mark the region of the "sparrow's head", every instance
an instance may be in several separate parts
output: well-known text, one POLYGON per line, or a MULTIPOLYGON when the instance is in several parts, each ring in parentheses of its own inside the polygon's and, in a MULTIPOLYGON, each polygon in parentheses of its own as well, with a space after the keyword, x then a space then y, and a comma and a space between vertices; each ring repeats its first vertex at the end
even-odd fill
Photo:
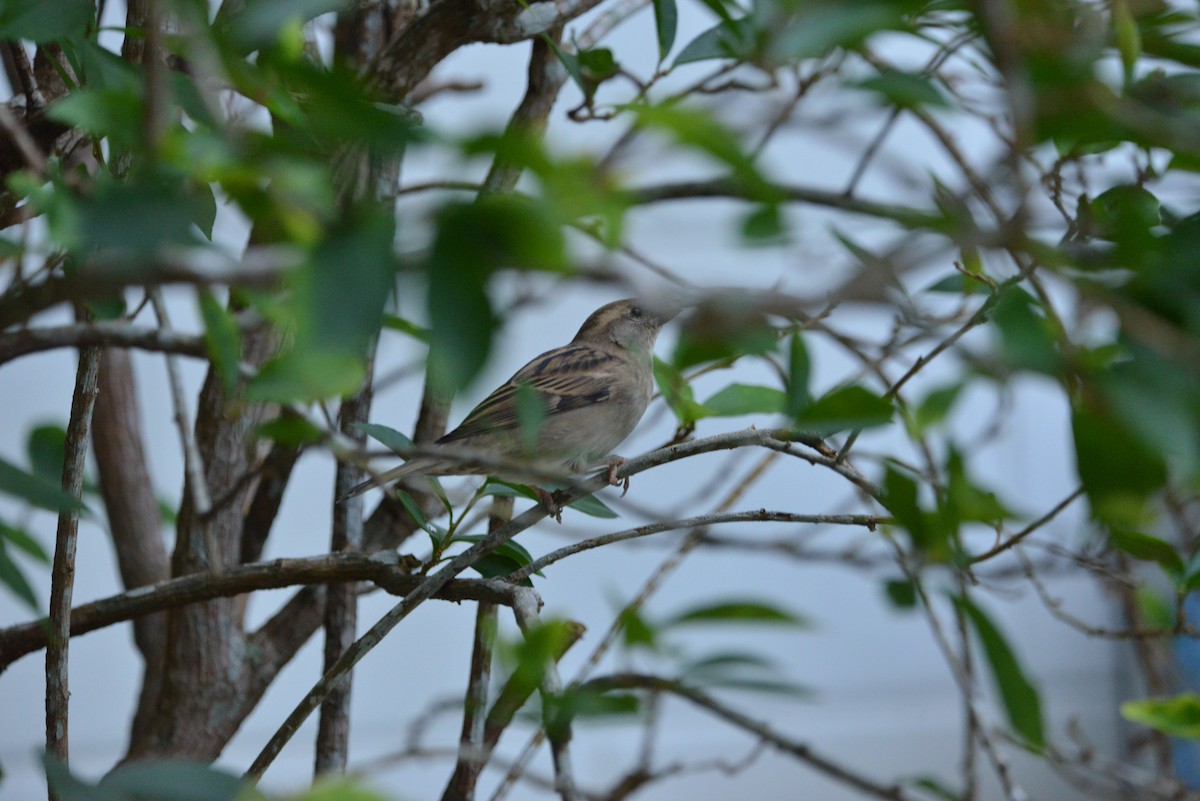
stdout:
POLYGON ((574 341, 613 343, 623 348, 648 353, 652 350, 661 327, 678 313, 679 309, 666 304, 632 299, 626 299, 607 304, 591 314, 576 335, 574 341))

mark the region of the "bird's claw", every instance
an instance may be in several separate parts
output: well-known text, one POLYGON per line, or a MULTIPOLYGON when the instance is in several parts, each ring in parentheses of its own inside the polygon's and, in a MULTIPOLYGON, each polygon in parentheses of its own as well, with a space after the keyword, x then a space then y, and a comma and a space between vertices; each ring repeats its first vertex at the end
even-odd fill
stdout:
POLYGON ((560 501, 560 491, 549 492, 539 486, 533 486, 540 503, 546 511, 548 516, 552 518, 561 525, 562 521, 562 505, 560 501))
POLYGON ((609 466, 606 475, 607 480, 610 486, 623 486, 622 497, 627 493, 630 485, 630 478, 626 476, 622 478, 616 475, 616 471, 629 460, 623 457, 617 456, 609 457, 608 464, 609 466))

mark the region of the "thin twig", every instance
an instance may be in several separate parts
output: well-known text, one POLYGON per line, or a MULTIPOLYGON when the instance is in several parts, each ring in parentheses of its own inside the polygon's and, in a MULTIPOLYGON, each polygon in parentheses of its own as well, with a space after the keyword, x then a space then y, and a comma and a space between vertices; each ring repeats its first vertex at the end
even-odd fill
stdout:
MULTIPOLYGON (((72 599, 76 566, 75 562, 80 505, 60 510, 51 578, 50 617, 46 632, 47 642, 46 665, 46 746, 49 753, 65 763, 69 755, 69 694, 68 657, 72 599)), ((91 420, 97 394, 99 351, 96 347, 81 350, 65 445, 62 486, 65 493, 77 501, 81 498, 91 420)))
MULTIPOLYGON (((176 357, 168 352, 165 356, 174 415, 174 421, 178 430, 184 456, 185 488, 190 494, 193 506, 198 518, 202 519, 208 515, 211 505, 204 465, 197 443, 186 401, 182 377, 176 357)), ((160 326, 165 331, 173 330, 160 290, 154 287, 148 293, 160 326)), ((222 566, 220 547, 210 526, 206 526, 205 531, 210 533, 206 539, 207 555, 210 569, 219 570, 222 566)))
MULTIPOLYGON (((569 748, 571 736, 570 716, 565 714, 562 702, 563 684, 553 655, 547 654, 542 666, 540 691, 542 696, 543 718, 543 728, 550 742, 555 774, 555 787, 563 801, 579 801, 569 748)), ((542 601, 531 589, 520 588, 516 591, 513 612, 521 631, 527 636, 540 626, 539 609, 542 601)))
MULTIPOLYGON (((350 719, 351 675, 322 702, 315 745, 314 770, 315 775, 346 772, 350 734, 350 719)), ((353 585, 341 584, 327 588, 324 615, 324 636, 323 669, 328 670, 342 655, 354 640, 357 626, 357 594, 353 585)), ((330 553, 361 551, 363 535, 363 498, 355 497, 333 506, 330 553)), ((344 436, 362 442, 367 436, 355 426, 368 421, 373 395, 371 379, 376 348, 372 342, 366 361, 366 378, 357 393, 343 401, 339 410, 337 428, 344 436)), ((339 461, 335 472, 334 497, 340 497, 359 482, 362 473, 353 462, 339 461)))
POLYGON ((1050 522, 1077 499, 1082 496, 1084 491, 1082 486, 1080 486, 1052 508, 1045 514, 1008 538, 1000 542, 982 554, 970 557, 969 563, 973 565, 991 558, 1021 543, 1024 539, 1050 522))
POLYGON ((804 524, 862 526, 872 530, 877 525, 891 523, 891 518, 886 516, 805 514, 760 509, 740 512, 707 514, 677 520, 661 521, 590 538, 563 547, 541 557, 506 576, 510 581, 519 581, 529 577, 551 564, 578 553, 614 543, 648 536, 662 532, 740 522, 779 522, 804 524))

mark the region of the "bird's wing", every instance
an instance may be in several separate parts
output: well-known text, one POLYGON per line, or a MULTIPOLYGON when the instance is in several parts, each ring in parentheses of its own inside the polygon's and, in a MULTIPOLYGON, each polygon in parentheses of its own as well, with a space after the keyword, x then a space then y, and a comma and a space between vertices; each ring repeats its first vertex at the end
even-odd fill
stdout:
POLYGON ((440 439, 438 443, 450 443, 490 432, 513 430, 519 426, 517 397, 520 385, 527 385, 542 402, 544 414, 548 416, 605 402, 610 399, 614 380, 620 369, 621 358, 606 350, 589 343, 573 343, 548 352, 534 359, 472 410, 460 426, 440 439))

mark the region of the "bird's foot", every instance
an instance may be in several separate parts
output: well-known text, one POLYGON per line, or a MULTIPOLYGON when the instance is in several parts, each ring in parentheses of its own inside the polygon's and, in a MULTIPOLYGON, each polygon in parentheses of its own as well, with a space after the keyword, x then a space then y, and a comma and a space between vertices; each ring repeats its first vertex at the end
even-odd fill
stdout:
POLYGON ((546 511, 548 516, 554 519, 561 525, 562 519, 561 491, 557 490, 550 492, 534 484, 533 488, 538 497, 540 503, 546 511))
POLYGON ((622 497, 628 492, 630 481, 628 476, 621 478, 616 475, 616 471, 628 461, 626 458, 614 455, 608 458, 608 469, 606 475, 607 480, 610 486, 623 486, 622 497))

